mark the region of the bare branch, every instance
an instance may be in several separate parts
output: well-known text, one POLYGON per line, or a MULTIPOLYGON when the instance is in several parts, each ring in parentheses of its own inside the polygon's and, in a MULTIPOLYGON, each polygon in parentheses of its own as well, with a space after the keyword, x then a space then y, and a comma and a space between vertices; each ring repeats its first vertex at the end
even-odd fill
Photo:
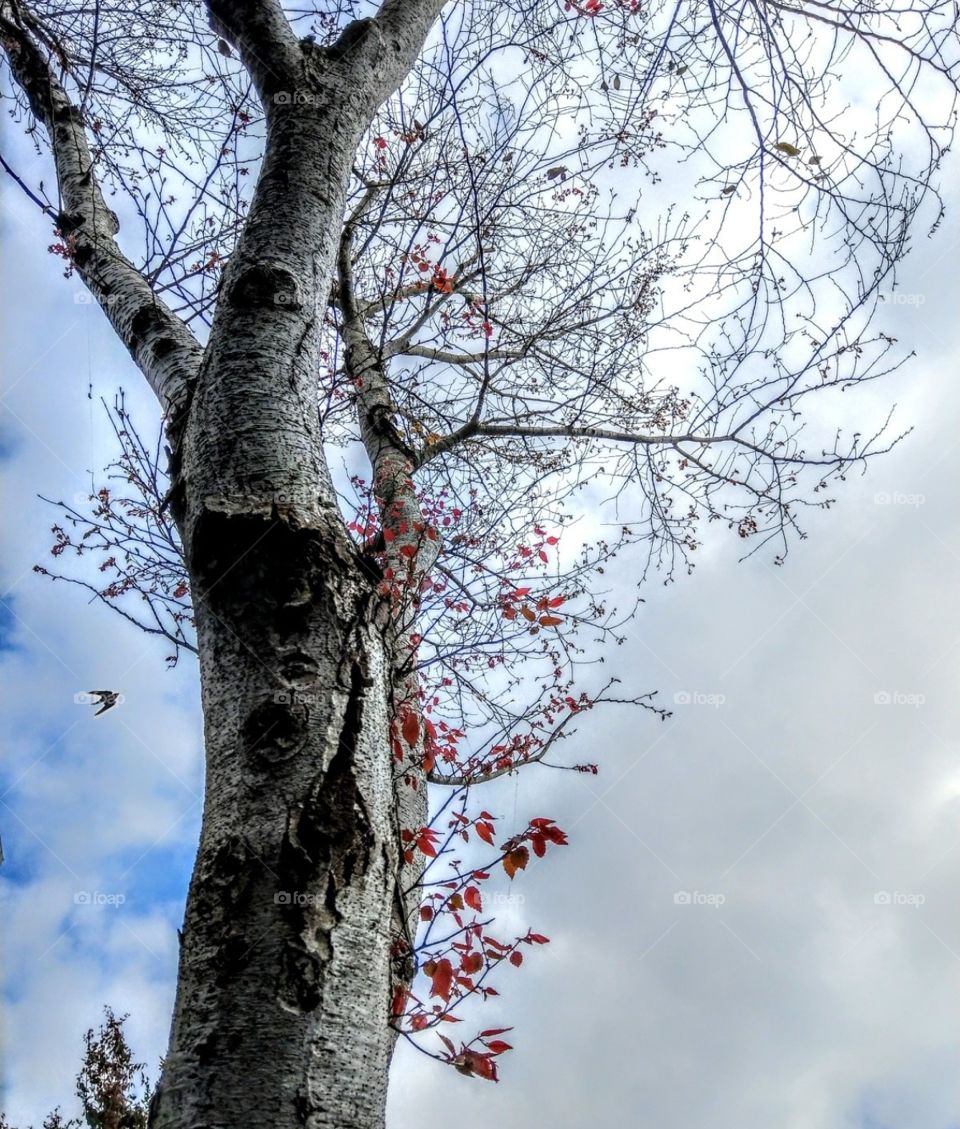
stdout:
POLYGON ((266 103, 276 93, 294 85, 302 59, 301 48, 280 3, 275 0, 208 0, 207 7, 212 29, 238 51, 241 61, 253 80, 261 99, 266 103))
POLYGON ((194 378, 200 362, 202 349, 187 328, 154 293, 140 273, 121 252, 115 238, 120 226, 116 216, 107 206, 99 184, 86 135, 83 114, 71 101, 31 34, 31 18, 12 0, 5 0, 0 7, 0 32, 13 74, 29 100, 32 112, 45 126, 53 151, 61 200, 58 226, 69 261, 84 281, 145 376, 167 414, 174 414, 183 402, 189 382, 194 378))

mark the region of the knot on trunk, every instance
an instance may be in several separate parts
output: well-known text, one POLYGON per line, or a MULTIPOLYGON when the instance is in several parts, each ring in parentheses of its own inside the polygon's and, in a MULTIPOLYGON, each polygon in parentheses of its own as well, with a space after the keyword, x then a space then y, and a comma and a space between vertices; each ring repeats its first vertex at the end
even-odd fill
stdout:
POLYGON ((260 262, 241 271, 234 280, 228 292, 227 301, 237 309, 283 308, 293 311, 300 310, 303 305, 303 296, 297 280, 293 273, 281 265, 260 262))
POLYGON ((303 747, 308 735, 309 708, 304 692, 288 689, 274 692, 273 697, 261 702, 250 711, 242 725, 241 735, 247 767, 266 770, 293 757, 303 747))

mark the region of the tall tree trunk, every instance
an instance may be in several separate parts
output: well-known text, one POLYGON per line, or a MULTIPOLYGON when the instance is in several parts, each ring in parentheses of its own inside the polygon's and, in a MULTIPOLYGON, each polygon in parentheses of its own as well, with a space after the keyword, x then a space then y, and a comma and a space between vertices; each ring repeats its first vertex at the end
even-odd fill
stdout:
POLYGON ((243 518, 227 517, 210 531, 222 570, 198 604, 207 761, 207 792, 200 849, 188 900, 171 1047, 152 1124, 158 1127, 233 1129, 240 1126, 371 1128, 382 1126, 390 1055, 391 935, 397 920, 398 844, 390 744, 391 660, 368 583, 335 535, 277 521, 266 531, 243 518))
POLYGON ((207 765, 203 830, 186 912, 171 1043, 151 1121, 151 1129, 234 1129, 241 1126, 382 1129, 393 1036, 388 1025, 392 978, 412 971, 391 959, 392 938, 412 916, 401 889, 398 811, 424 805, 423 786, 398 800, 390 737, 396 645, 392 613, 343 528, 318 433, 317 358, 320 324, 338 242, 351 159, 372 107, 340 82, 320 91, 314 81, 316 108, 283 102, 271 105, 267 154, 244 234, 227 270, 209 344, 185 409, 173 419, 175 510, 181 528, 197 613, 207 765))

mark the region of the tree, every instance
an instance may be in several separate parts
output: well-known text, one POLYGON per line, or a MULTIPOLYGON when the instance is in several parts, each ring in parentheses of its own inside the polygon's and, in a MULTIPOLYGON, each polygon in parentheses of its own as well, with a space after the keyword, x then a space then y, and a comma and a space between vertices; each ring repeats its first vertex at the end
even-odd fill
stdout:
MULTIPOLYGON (((135 1061, 123 1028, 127 1016, 118 1016, 107 1006, 104 1020, 96 1034, 91 1027, 86 1033, 84 1058, 76 1080, 76 1092, 81 1104, 84 1116, 83 1122, 75 1118, 64 1119, 58 1108, 44 1118, 43 1129, 80 1129, 84 1124, 90 1129, 146 1129, 151 1091, 144 1064, 135 1061)), ((0 1129, 11 1129, 4 1116, 0 1112, 0 1129)))
MULTIPOLYGON (((952 5, 933 0, 900 6, 791 4, 479 3, 444 10, 439 0, 388 0, 362 18, 359 5, 287 13, 273 0, 207 4, 208 28, 190 4, 31 5, 1 0, 0 28, 19 114, 43 127, 57 175, 53 195, 6 166, 56 229, 51 251, 87 286, 154 391, 165 415, 168 480, 118 408, 122 473, 134 483, 132 499, 99 494, 93 521, 113 553, 95 590, 110 602, 147 595, 147 626, 199 655, 207 764, 204 824, 185 917, 172 1037, 150 1125, 380 1126, 395 1035, 439 1025, 464 993, 489 991, 482 977, 540 936, 489 942, 482 923, 481 867, 452 855, 456 835, 494 845, 494 818, 466 813, 469 788, 537 761, 609 690, 575 693, 576 629, 615 637, 619 620, 600 593, 604 565, 626 547, 669 572, 688 564, 714 521, 753 550, 797 532, 804 506, 828 507, 831 484, 895 442, 884 420, 861 431, 828 422, 843 393, 899 366, 892 338, 870 327, 949 140, 957 65, 952 5), (578 538, 572 518, 608 498, 612 535, 578 538), (867 99, 845 107, 845 82, 872 74, 867 99), (430 822, 426 783, 453 791, 430 822), (454 915, 454 932, 430 934, 438 915, 454 915), (453 876, 429 869, 445 850, 453 876)), ((511 876, 565 835, 546 816, 500 841, 496 858, 511 876)), ((443 1056, 463 1071, 493 1077, 503 1031, 484 1032, 478 1044, 444 1044, 443 1056)), ((75 543, 61 526, 59 553, 75 543)))

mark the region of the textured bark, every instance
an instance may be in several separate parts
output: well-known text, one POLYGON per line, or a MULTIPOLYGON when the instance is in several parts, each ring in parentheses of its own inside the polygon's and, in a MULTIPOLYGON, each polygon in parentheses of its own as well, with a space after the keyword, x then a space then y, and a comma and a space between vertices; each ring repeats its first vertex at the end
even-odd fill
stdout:
MULTIPOLYGON (((285 32, 280 45, 283 65, 259 76, 269 127, 267 151, 245 230, 227 269, 209 343, 187 407, 174 429, 175 512, 181 527, 197 605, 207 760, 206 800, 200 849, 188 901, 170 1049, 151 1119, 153 1129, 232 1129, 238 1124, 376 1129, 383 1125, 388 1069, 394 1042, 388 1023, 392 985, 413 972, 393 943, 416 911, 403 894, 398 828, 423 812, 424 788, 405 787, 392 760, 389 725, 396 707, 397 629, 371 575, 343 530, 318 434, 317 357, 321 308, 330 289, 353 154, 378 102, 400 80, 430 24, 413 24, 420 41, 361 21, 327 52, 302 43, 293 74, 285 32)), ((256 5, 219 6, 215 18, 242 51, 256 51, 257 13, 276 31, 276 21, 256 5)))
POLYGON ((356 570, 354 554, 341 536, 244 514, 211 514, 192 550, 205 586, 198 604, 207 760, 207 789, 201 845, 188 901, 171 1046, 151 1124, 161 1127, 294 1126, 382 1126, 391 1043, 387 1023, 391 978, 390 947, 399 864, 389 744, 391 666, 368 580, 356 570))
MULTIPOLYGON (((212 27, 236 48, 263 102, 268 123, 265 156, 247 221, 226 270, 208 344, 203 350, 118 249, 117 224, 97 182, 80 109, 71 102, 41 46, 44 38, 17 0, 0 0, 0 37, 15 77, 50 138, 63 206, 58 222, 77 269, 152 386, 168 418, 173 486, 168 501, 182 537, 196 611, 206 750, 206 794, 200 845, 187 903, 171 1041, 150 1117, 151 1129, 234 1129, 238 1126, 382 1129, 393 1037, 388 1021, 393 985, 413 974, 402 939, 417 906, 404 892, 416 875, 401 874, 400 827, 423 822, 424 783, 394 761, 390 737, 398 699, 416 694, 402 624, 378 588, 378 577, 344 532, 318 432, 318 333, 336 262, 352 160, 374 111, 405 77, 442 5, 441 0, 387 0, 376 19, 355 21, 329 49, 296 38, 276 0, 208 3, 212 27)), ((375 470, 409 484, 409 462, 385 438, 371 454, 375 470)), ((412 514, 412 487, 402 486, 402 508, 412 514)))

